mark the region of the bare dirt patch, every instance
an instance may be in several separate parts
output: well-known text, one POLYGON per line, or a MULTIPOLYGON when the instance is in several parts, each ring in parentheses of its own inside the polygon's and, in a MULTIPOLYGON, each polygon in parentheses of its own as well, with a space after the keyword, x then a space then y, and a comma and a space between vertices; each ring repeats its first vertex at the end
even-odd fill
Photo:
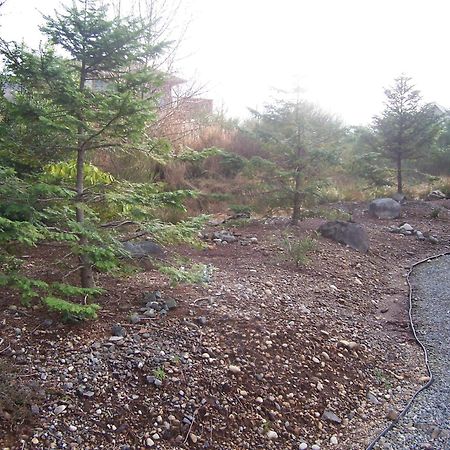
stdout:
MULTIPOLYGON (((16 366, 22 385, 39 384, 40 395, 26 400, 26 407, 35 414, 15 421, 2 410, 0 418, 0 440, 5 448, 126 448, 297 449, 302 442, 322 448, 362 449, 391 416, 405 404, 425 376, 422 357, 412 338, 407 317, 407 289, 404 278, 410 263, 449 249, 450 228, 447 217, 431 219, 432 203, 411 202, 404 207, 403 219, 388 221, 369 219, 358 204, 338 205, 352 212, 355 221, 365 224, 372 248, 367 256, 321 237, 308 265, 298 268, 286 259, 281 244, 283 232, 303 238, 324 221, 310 218, 291 228, 285 219, 258 220, 232 230, 249 244, 213 244, 204 251, 182 250, 194 260, 216 267, 210 285, 170 287, 162 276, 151 269, 119 281, 102 276, 101 282, 109 291, 100 300, 102 307, 99 321, 68 326, 38 310, 23 309, 10 291, 2 294, 0 359, 16 366), (143 293, 159 290, 164 298, 174 298, 178 306, 163 316, 142 317, 137 324, 130 323, 130 315, 143 307, 143 293), (438 244, 388 232, 386 228, 407 221, 422 232, 430 232, 438 237, 438 244), (126 331, 125 338, 111 340, 111 327, 119 322, 126 331)), ((46 246, 29 256, 29 272, 56 279, 61 276, 61 267, 51 265, 65 253, 60 249, 46 246)))

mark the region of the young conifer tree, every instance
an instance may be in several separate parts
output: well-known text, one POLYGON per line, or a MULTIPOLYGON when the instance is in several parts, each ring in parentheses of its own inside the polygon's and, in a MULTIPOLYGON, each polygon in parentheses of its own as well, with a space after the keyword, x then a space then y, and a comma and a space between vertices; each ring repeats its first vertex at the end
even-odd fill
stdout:
POLYGON ((78 227, 81 286, 93 287, 92 261, 89 256, 89 244, 88 233, 85 227, 85 214, 90 193, 85 184, 85 165, 87 156, 98 149, 131 148, 143 149, 150 144, 144 132, 146 124, 155 117, 157 99, 154 88, 162 82, 162 75, 145 63, 164 52, 165 43, 149 44, 149 39, 143 39, 152 25, 140 19, 111 17, 105 4, 95 0, 74 0, 70 6, 63 7, 62 12, 55 12, 54 17, 45 16, 45 25, 40 29, 48 38, 47 46, 39 52, 32 52, 19 45, 2 43, 2 51, 6 65, 6 69, 20 92, 15 101, 9 104, 10 108, 20 109, 26 119, 26 131, 28 139, 34 123, 40 125, 34 128, 36 137, 45 142, 47 133, 53 136, 56 151, 67 159, 76 159, 76 220, 78 227), (26 113, 28 107, 36 120, 32 123, 26 113))

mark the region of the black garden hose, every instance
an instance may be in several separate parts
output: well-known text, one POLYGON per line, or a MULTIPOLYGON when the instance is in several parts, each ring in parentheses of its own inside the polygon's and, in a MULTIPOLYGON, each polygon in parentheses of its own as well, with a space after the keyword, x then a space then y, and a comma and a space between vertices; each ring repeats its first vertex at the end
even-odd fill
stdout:
POLYGON ((410 276, 413 272, 414 268, 422 264, 439 258, 443 256, 450 255, 450 252, 446 252, 441 254, 436 255, 426 258, 415 263, 411 266, 407 274, 406 278, 409 290, 409 317, 410 325, 414 338, 423 351, 425 363, 429 378, 428 382, 420 388, 413 396, 408 403, 395 420, 394 420, 381 432, 375 437, 367 447, 366 450, 373 450, 375 446, 383 436, 384 437, 390 430, 392 430, 402 417, 404 417, 411 407, 414 401, 420 393, 430 387, 434 380, 428 358, 428 353, 425 347, 418 337, 412 318, 412 288, 410 280, 410 276))

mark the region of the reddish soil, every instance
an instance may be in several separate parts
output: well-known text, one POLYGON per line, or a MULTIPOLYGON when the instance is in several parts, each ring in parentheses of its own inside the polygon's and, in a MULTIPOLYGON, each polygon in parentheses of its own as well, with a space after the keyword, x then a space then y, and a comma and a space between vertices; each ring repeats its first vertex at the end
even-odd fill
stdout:
MULTIPOLYGON (((370 219, 359 204, 338 205, 352 212, 354 220, 365 225, 370 239, 370 251, 366 256, 340 244, 318 237, 318 245, 305 266, 299 267, 287 259, 281 243, 285 233, 302 238, 318 228, 323 219, 309 219, 292 228, 285 219, 255 220, 232 230, 237 236, 258 238, 254 244, 211 244, 206 250, 180 250, 195 261, 215 266, 214 275, 210 284, 171 288, 163 276, 149 268, 128 278, 117 279, 101 276, 98 282, 108 289, 99 301, 102 307, 97 321, 72 325, 62 324, 37 306, 33 310, 22 307, 14 294, 4 289, 0 304, 0 362, 5 371, 16 370, 11 386, 17 397, 22 395, 23 409, 8 410, 8 390, 0 377, 4 392, 0 400, 0 442, 4 448, 124 448, 297 449, 302 442, 319 445, 321 449, 362 449, 387 424, 387 416, 399 411, 424 380, 425 371, 422 357, 409 329, 405 275, 409 266, 420 259, 450 250, 450 229, 447 211, 432 220, 431 213, 437 203, 412 202, 405 205, 402 219, 388 221, 370 219), (179 306, 164 317, 142 319, 138 324, 129 323, 130 314, 142 307, 143 292, 156 290, 176 300, 179 306), (416 229, 438 236, 438 244, 388 232, 386 227, 407 221, 416 229), (127 330, 126 338, 115 343, 110 342, 112 325, 119 323, 127 330), (159 388, 146 380, 156 371, 165 379, 159 388), (340 423, 327 420, 323 411, 333 412, 340 423), (33 404, 35 415, 27 414, 33 404), (57 406, 67 407, 57 414, 57 406)), ((42 245, 27 258, 27 273, 58 281, 65 272, 62 248, 42 245)))

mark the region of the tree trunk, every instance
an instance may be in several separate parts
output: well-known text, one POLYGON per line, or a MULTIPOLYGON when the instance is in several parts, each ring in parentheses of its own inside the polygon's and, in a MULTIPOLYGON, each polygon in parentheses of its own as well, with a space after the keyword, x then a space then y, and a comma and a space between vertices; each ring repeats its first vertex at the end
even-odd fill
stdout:
POLYGON ((400 153, 398 154, 397 155, 397 192, 401 194, 403 193, 402 173, 402 158, 400 153))
POLYGON ((301 195, 300 189, 301 185, 301 174, 298 168, 297 167, 295 178, 295 188, 293 202, 293 211, 291 221, 292 225, 297 225, 300 218, 301 195))
MULTIPOLYGON (((76 219, 78 223, 83 224, 85 219, 83 205, 84 201, 84 166, 86 150, 82 137, 83 129, 81 125, 78 128, 78 144, 76 170, 76 188, 77 196, 76 219)), ((90 288, 94 287, 93 269, 91 264, 87 255, 81 250, 79 256, 80 268, 80 276, 81 286, 84 288, 90 288)), ((83 92, 85 88, 86 78, 86 65, 83 59, 81 67, 80 74, 79 91, 83 92)), ((88 245, 88 238, 80 234, 79 237, 79 246, 82 247, 88 245)), ((81 123, 83 120, 83 116, 82 111, 80 111, 78 117, 81 123)), ((85 3, 85 8, 87 4, 85 3)))
MULTIPOLYGON (((85 150, 84 145, 79 145, 77 156, 77 165, 76 188, 77 195, 76 218, 77 222, 81 224, 84 222, 83 196, 84 192, 84 172, 85 150)), ((93 270, 90 262, 87 256, 81 250, 79 257, 80 267, 81 265, 80 276, 81 286, 84 288, 90 288, 94 287, 93 270)), ((86 236, 79 234, 79 246, 81 247, 88 244, 88 240, 86 236)))

